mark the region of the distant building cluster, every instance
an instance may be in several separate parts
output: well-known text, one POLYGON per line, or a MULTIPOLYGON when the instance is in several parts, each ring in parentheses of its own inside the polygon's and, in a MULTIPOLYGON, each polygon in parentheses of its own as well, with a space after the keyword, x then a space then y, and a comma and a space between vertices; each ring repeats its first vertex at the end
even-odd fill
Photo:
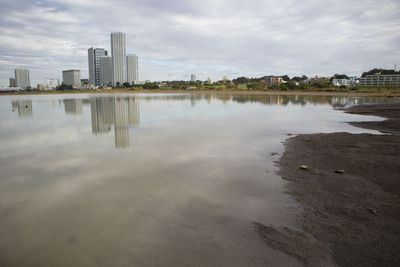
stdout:
MULTIPOLYGON (((110 55, 104 48, 92 47, 88 48, 88 79, 81 79, 81 70, 73 69, 62 71, 62 80, 61 85, 59 79, 47 77, 42 84, 38 84, 36 89, 40 90, 69 89, 88 89, 118 87, 128 87, 134 85, 143 85, 152 82, 148 80, 144 81, 139 81, 138 55, 126 53, 126 37, 124 33, 120 32, 114 32, 110 34, 111 51, 110 55)), ((310 84, 327 87, 331 85, 340 87, 345 86, 400 86, 400 75, 395 66, 395 70, 374 69, 368 72, 363 73, 361 78, 355 77, 349 77, 344 74, 336 74, 332 77, 319 77, 317 76, 310 78, 306 76, 288 78, 288 75, 280 76, 266 76, 259 78, 253 78, 239 77, 233 80, 228 80, 226 76, 222 76, 222 80, 213 83, 219 85, 234 86, 236 83, 242 86, 261 81, 270 86, 274 85, 287 84, 287 86, 310 84)), ((28 69, 19 68, 14 70, 14 77, 9 78, 9 85, 10 91, 24 89, 32 89, 28 69)), ((195 82, 196 84, 213 85, 210 77, 204 82, 198 81, 196 75, 192 73, 190 77, 191 86, 195 82)), ((170 86, 176 86, 175 81, 169 83, 164 81, 162 82, 155 82, 156 88, 170 86)), ((197 87, 192 86, 184 88, 191 90, 197 89, 197 87)))
POLYGON ((111 56, 108 56, 108 52, 103 48, 94 48, 92 47, 88 49, 89 85, 93 87, 105 86, 105 87, 122 85, 127 82, 130 84, 137 84, 139 79, 138 64, 138 56, 134 54, 126 55, 126 37, 124 33, 116 32, 111 34, 111 56))
MULTIPOLYGON (((125 34, 120 32, 111 33, 111 56, 109 56, 107 51, 103 48, 96 48, 92 47, 88 49, 88 67, 89 79, 81 79, 81 71, 76 69, 66 70, 62 71, 62 84, 77 89, 85 88, 86 89, 92 89, 99 87, 121 86, 125 83, 134 84, 144 84, 139 79, 138 56, 134 54, 130 54, 126 55, 126 45, 125 34)), ((9 87, 12 89, 32 89, 30 82, 29 69, 15 69, 15 77, 9 78, 9 87)), ((60 80, 52 78, 46 78, 42 84, 38 84, 36 89, 41 90, 53 90, 60 86, 60 80)))

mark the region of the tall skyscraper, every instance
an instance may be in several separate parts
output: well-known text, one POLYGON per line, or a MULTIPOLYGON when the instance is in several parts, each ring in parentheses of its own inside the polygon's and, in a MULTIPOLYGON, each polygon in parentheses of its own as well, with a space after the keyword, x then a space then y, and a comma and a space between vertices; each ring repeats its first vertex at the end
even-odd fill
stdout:
POLYGON ((195 74, 191 74, 191 81, 194 82, 196 81, 196 75, 195 74))
POLYGON ((15 69, 15 74, 16 86, 19 87, 26 89, 31 87, 30 83, 29 70, 25 69, 15 69))
POLYGON ((111 45, 112 67, 112 82, 113 86, 116 86, 118 82, 121 86, 126 80, 126 45, 125 34, 120 32, 116 32, 118 33, 111 33, 111 45))
POLYGON ((131 84, 136 81, 139 80, 138 75, 138 56, 134 55, 127 55, 127 82, 131 84))
POLYGON ((105 57, 101 57, 100 61, 101 77, 101 84, 104 85, 108 86, 112 85, 112 61, 111 57, 107 56, 103 56, 105 57))
POLYGON ((101 69, 100 65, 101 63, 100 61, 101 57, 105 56, 106 52, 104 48, 94 48, 92 47, 88 49, 88 58, 89 78, 89 84, 97 86, 101 85, 101 69))

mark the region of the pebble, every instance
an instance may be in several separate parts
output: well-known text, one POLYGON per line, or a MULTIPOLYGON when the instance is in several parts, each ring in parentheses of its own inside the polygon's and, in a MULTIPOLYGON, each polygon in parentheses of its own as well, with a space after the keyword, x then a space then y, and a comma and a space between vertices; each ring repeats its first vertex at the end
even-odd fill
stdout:
POLYGON ((371 212, 370 213, 375 215, 377 212, 377 211, 373 209, 367 208, 367 211, 371 212))
POLYGON ((341 169, 337 169, 339 170, 335 170, 335 173, 345 173, 345 170, 341 169))

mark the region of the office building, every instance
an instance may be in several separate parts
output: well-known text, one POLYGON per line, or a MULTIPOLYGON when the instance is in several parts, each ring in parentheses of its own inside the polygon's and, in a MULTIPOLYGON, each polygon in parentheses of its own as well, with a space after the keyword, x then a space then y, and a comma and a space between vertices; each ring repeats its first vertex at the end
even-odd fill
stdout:
POLYGON ((134 83, 139 80, 138 75, 138 57, 135 55, 127 55, 127 82, 131 84, 134 83))
POLYGON ((16 87, 20 87, 21 88, 26 89, 31 87, 30 83, 29 70, 25 69, 15 69, 15 73, 16 87))
POLYGON ((100 86, 101 84, 101 57, 103 57, 107 54, 104 48, 94 48, 92 47, 88 49, 88 58, 89 78, 89 84, 96 86, 100 86))
POLYGON ((383 75, 378 74, 374 75, 366 75, 366 77, 364 77, 360 78, 359 85, 362 86, 400 86, 400 76, 399 74, 393 75, 383 75))
POLYGON ((121 33, 122 32, 119 32, 115 33, 111 33, 111 45, 112 67, 112 85, 117 87, 117 83, 122 85, 126 80, 126 45, 125 34, 121 33))
POLYGON ((9 87, 11 88, 16 87, 16 82, 15 78, 11 78, 13 77, 9 78, 9 87))
POLYGON ((196 81, 196 75, 195 74, 191 74, 191 81, 194 82, 196 81))
POLYGON ((80 88, 81 86, 81 81, 80 70, 66 70, 62 72, 63 76, 63 84, 70 85, 74 87, 75 88, 80 88))
POLYGON ((103 56, 105 57, 101 57, 100 61, 101 77, 101 85, 110 86, 112 85, 112 61, 111 57, 107 56, 103 56))

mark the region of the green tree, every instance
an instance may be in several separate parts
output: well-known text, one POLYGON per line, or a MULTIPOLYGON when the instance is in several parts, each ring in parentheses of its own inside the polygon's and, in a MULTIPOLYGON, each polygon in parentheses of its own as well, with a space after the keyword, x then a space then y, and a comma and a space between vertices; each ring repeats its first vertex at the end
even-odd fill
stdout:
POLYGON ((387 75, 400 74, 400 69, 399 71, 384 69, 379 68, 375 68, 366 72, 363 72, 361 77, 365 77, 367 75, 371 75, 378 74, 378 73, 382 75, 387 75))
POLYGON ((312 85, 313 87, 322 88, 328 88, 330 84, 329 83, 325 81, 317 80, 318 81, 314 81, 312 85))
POLYGON ((73 90, 73 86, 71 85, 62 84, 55 89, 59 90, 73 90))
POLYGON ((267 89, 267 82, 264 80, 257 82, 256 85, 255 89, 258 90, 263 90, 267 89))
POLYGON ((145 85, 143 85, 143 89, 157 89, 160 87, 155 83, 145 83, 145 85))
POLYGON ((287 88, 291 90, 297 89, 297 87, 296 83, 292 81, 288 81, 286 84, 287 88))

